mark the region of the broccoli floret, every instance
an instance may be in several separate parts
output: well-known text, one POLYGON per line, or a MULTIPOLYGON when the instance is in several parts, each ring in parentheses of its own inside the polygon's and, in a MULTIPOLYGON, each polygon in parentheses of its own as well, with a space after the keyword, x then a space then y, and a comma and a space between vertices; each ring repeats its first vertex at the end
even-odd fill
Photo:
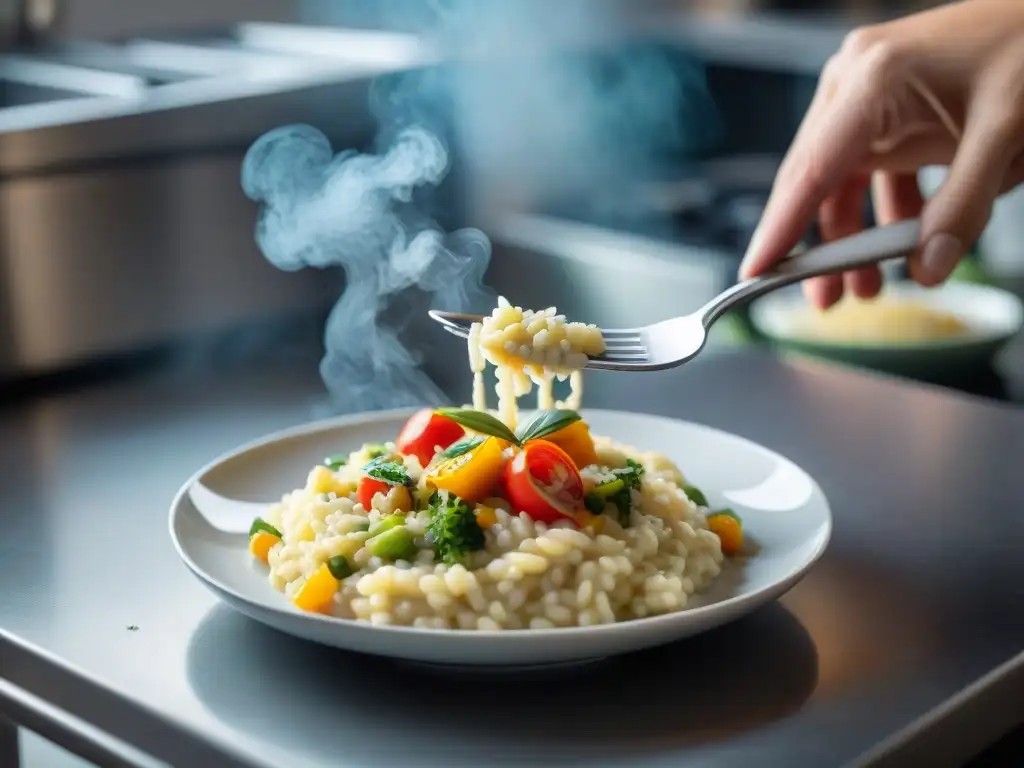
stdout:
POLYGON ((458 497, 447 492, 441 491, 433 494, 429 502, 430 519, 427 529, 427 538, 433 546, 437 557, 440 561, 450 565, 462 562, 469 553, 484 548, 484 532, 477 522, 473 509, 458 497))
POLYGON ((585 497, 585 505, 591 512, 602 513, 607 503, 613 504, 619 512, 619 522, 623 525, 629 525, 632 503, 631 491, 640 487, 645 469, 642 465, 631 459, 627 459, 627 467, 610 470, 614 478, 594 488, 592 492, 585 497))

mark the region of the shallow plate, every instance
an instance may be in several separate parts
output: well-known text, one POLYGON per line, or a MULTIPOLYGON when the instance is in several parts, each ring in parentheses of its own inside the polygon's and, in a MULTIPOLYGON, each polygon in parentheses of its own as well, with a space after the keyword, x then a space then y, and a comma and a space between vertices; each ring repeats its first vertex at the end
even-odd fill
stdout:
POLYGON ((942 380, 957 377, 990 364, 997 353, 1021 328, 1024 317, 1021 301, 1012 293, 994 287, 965 283, 949 283, 937 288, 927 289, 907 281, 886 284, 886 294, 895 298, 907 298, 951 313, 962 319, 970 332, 961 337, 914 343, 878 342, 832 342, 799 338, 798 320, 801 311, 806 309, 806 303, 799 290, 781 292, 764 297, 750 307, 750 319, 757 330, 785 350, 826 358, 852 365, 920 379, 942 380))
POLYGON ((299 611, 268 583, 264 567, 249 558, 245 536, 226 532, 210 523, 196 507, 190 490, 197 483, 224 497, 252 502, 273 500, 303 483, 309 469, 329 453, 354 450, 364 443, 392 439, 411 411, 359 415, 317 422, 263 438, 213 462, 188 481, 177 494, 170 509, 170 532, 177 550, 189 569, 222 600, 250 617, 292 635, 350 650, 433 664, 507 666, 555 664, 594 659, 637 650, 694 635, 740 617, 788 591, 822 555, 833 528, 829 506, 820 488, 802 469, 772 451, 744 439, 700 425, 652 416, 609 411, 589 411, 584 414, 596 433, 671 457, 693 483, 705 491, 712 508, 730 506, 743 518, 751 547, 748 557, 731 560, 711 588, 690 603, 695 607, 678 613, 598 627, 492 632, 383 627, 299 611))

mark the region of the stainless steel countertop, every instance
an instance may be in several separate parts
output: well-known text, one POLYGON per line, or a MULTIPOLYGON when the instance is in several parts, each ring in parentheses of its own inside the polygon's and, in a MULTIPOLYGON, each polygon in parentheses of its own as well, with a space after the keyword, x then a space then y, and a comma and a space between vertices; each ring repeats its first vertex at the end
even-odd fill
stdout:
POLYGON ((860 760, 885 739, 897 751, 874 756, 876 765, 956 765, 1014 726, 1024 712, 1024 518, 1018 514, 1024 486, 1016 458, 1024 442, 1024 411, 810 364, 783 364, 763 354, 713 352, 683 369, 663 374, 592 376, 587 404, 656 412, 711 424, 764 443, 791 457, 821 482, 837 518, 832 545, 816 569, 780 602, 706 636, 607 663, 564 680, 443 680, 403 666, 301 643, 222 608, 177 559, 166 530, 167 505, 177 487, 199 465, 243 440, 308 419, 322 394, 312 354, 283 344, 274 355, 210 369, 195 362, 58 394, 41 395, 0 408, 0 551, 5 581, 0 593, 0 679, 174 765, 316 766, 553 765, 569 761, 602 766, 834 766, 860 760))

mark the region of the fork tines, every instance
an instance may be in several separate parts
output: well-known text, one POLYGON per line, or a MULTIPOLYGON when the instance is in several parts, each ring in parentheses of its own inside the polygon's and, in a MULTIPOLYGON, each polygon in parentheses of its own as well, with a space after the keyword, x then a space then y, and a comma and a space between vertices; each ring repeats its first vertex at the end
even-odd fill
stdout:
POLYGON ((648 351, 639 333, 634 330, 602 330, 606 348, 605 354, 591 359, 612 362, 625 362, 640 363, 648 359, 648 351))

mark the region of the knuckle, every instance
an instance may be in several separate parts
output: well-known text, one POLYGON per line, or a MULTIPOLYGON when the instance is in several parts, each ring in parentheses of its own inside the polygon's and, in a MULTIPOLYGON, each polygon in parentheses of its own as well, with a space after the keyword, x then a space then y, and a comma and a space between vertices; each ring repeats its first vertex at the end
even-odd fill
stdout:
POLYGON ((842 60, 843 67, 857 72, 858 79, 870 89, 884 86, 894 71, 898 67, 902 57, 899 45, 880 27, 867 26, 859 28, 849 33, 845 39, 839 55, 842 60))
POLYGON ((882 38, 878 27, 869 25, 856 28, 846 34, 840 48, 840 55, 844 57, 859 58, 873 48, 882 38))

